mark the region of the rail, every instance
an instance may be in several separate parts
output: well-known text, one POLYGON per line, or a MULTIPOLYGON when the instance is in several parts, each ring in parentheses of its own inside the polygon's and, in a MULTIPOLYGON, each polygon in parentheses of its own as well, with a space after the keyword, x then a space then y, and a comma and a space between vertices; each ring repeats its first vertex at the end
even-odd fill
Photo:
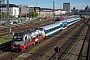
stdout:
MULTIPOLYGON (((90 25, 89 27, 88 23, 85 23, 86 26, 88 26, 88 29, 85 37, 81 48, 80 52, 78 56, 78 59, 76 60, 82 60, 83 55, 82 54, 84 48, 85 42, 85 41, 89 41, 89 37, 88 37, 90 34, 89 35, 90 31, 89 33, 90 29, 90 25)), ((90 43, 88 43, 87 56, 86 58, 88 59, 89 57, 88 58, 89 48, 90 50, 89 45, 90 43)), ((88 21, 86 22, 89 22, 89 18, 88 21)))
MULTIPOLYGON (((86 60, 90 60, 90 35, 89 36, 89 40, 87 52, 86 60)), ((88 30, 90 31, 90 24, 88 27, 89 29, 88 30)), ((90 32, 88 33, 90 34, 90 32)))
MULTIPOLYGON (((81 26, 81 29, 78 30, 76 33, 77 36, 74 36, 74 37, 72 36, 61 48, 59 48, 59 53, 58 53, 59 57, 58 60, 62 58, 63 54, 65 54, 66 51, 70 48, 70 47, 74 42, 77 39, 79 33, 79 35, 84 26, 81 26), (60 50, 65 50, 63 52, 60 52, 60 50), (65 49, 63 49, 65 47, 65 49), (72 40, 70 41, 70 40, 72 40), (66 47, 66 46, 68 46, 66 47), (73 38, 72 37, 73 37, 73 38), (73 40, 72 39, 73 39, 73 40), (68 44, 67 44, 68 43, 68 44)), ((49 60, 52 60, 52 58, 57 54, 55 53, 49 58, 49 60)))
POLYGON ((11 41, 1 44, 0 45, 0 50, 5 51, 10 51, 7 49, 10 49, 11 41))

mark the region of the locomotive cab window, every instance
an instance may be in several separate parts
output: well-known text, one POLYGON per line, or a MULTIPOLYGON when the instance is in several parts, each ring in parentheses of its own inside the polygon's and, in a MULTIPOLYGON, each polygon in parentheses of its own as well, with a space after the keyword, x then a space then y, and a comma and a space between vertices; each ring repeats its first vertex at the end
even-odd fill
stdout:
POLYGON ((13 40, 17 41, 15 40, 20 41, 22 40, 22 36, 15 36, 14 35, 13 40))

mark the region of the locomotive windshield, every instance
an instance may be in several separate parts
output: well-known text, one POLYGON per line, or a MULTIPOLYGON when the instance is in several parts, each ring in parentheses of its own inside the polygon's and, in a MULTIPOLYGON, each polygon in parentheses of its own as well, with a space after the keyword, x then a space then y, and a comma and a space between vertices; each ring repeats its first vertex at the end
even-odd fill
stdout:
POLYGON ((13 40, 17 41, 21 41, 23 36, 17 36, 17 35, 13 37, 13 40))

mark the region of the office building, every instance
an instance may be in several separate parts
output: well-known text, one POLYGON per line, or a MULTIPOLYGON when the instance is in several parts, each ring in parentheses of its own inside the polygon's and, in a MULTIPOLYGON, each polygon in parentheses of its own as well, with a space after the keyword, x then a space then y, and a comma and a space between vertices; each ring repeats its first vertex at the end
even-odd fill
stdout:
MULTIPOLYGON (((19 13, 19 7, 17 5, 13 4, 9 4, 9 15, 12 16, 18 17, 19 13)), ((4 4, 0 6, 0 10, 1 12, 5 12, 6 14, 7 11, 6 4, 4 4)))
POLYGON ((67 11, 68 12, 72 11, 71 10, 71 3, 66 3, 68 2, 64 3, 63 4, 63 10, 67 11))

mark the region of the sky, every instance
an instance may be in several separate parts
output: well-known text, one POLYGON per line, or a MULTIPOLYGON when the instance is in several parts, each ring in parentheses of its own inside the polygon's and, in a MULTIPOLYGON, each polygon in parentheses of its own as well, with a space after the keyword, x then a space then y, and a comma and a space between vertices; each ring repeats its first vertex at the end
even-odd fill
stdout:
POLYGON ((57 8, 63 8, 63 3, 67 2, 71 3, 71 8, 76 7, 76 9, 84 9, 87 5, 90 6, 90 0, 86 0, 88 1, 84 0, 9 0, 9 3, 12 4, 21 5, 21 4, 33 6, 38 6, 42 8, 53 8, 53 1, 55 2, 55 8, 59 9, 57 8))

